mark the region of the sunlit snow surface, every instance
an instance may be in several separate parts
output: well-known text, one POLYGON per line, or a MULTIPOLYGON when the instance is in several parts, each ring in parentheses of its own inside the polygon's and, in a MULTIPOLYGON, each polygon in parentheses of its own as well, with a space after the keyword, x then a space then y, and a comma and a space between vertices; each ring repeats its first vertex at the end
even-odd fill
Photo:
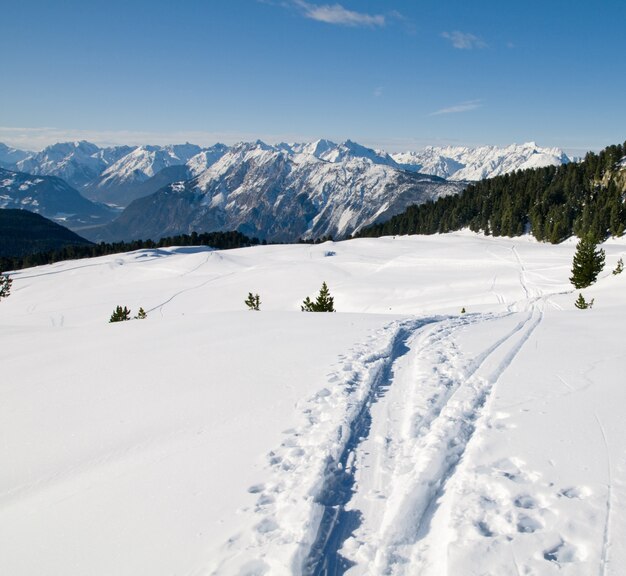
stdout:
POLYGON ((610 274, 626 247, 624 240, 606 243, 607 265, 597 284, 582 293, 596 301, 592 310, 577 311, 569 279, 574 240, 554 247, 525 238, 500 239, 457 233, 443 236, 365 239, 332 244, 267 246, 221 252, 198 248, 173 248, 61 263, 15 272, 11 297, 0 302, 0 440, 0 573, 13 576, 40 575, 308 574, 313 573, 451 575, 619 575, 626 564, 626 455, 625 382, 626 275, 610 274), (304 296, 314 296, 325 279, 335 299, 337 314, 306 314, 299 311, 304 296), (108 319, 116 304, 148 311, 148 320, 109 324, 108 319), (244 301, 249 291, 261 295, 261 313, 246 311, 244 301))

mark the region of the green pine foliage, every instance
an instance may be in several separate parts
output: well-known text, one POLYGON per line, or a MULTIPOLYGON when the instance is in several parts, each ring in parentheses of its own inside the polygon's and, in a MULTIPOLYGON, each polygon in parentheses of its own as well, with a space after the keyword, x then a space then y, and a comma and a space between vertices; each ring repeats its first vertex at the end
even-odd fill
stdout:
POLYGON ((259 294, 252 294, 250 291, 247 298, 244 303, 247 305, 249 310, 258 311, 260 310, 260 303, 261 303, 259 294))
POLYGON ((622 273, 624 268, 623 258, 622 260, 621 256, 617 261, 615 269, 612 272, 613 275, 617 275, 622 273))
POLYGON ((303 302, 301 309, 302 311, 311 312, 335 312, 334 305, 334 299, 331 295, 326 283, 327 282, 323 282, 321 289, 315 301, 313 301, 307 296, 303 302))
POLYGON ((117 306, 110 318, 109 323, 117 322, 126 321, 130 320, 131 311, 125 306, 122 308, 121 306, 117 306))
POLYGON ((593 305, 594 301, 594 299, 590 300, 588 303, 580 292, 579 295, 574 304, 576 308, 581 309, 591 309, 593 305))
POLYGON ((557 243, 574 234, 581 237, 590 233, 602 240, 609 235, 621 236, 626 228, 626 208, 624 204, 624 172, 617 171, 617 164, 626 153, 626 143, 623 145, 610 146, 598 154, 589 152, 583 162, 519 171, 470 184, 461 194, 449 196, 410 207, 404 212, 385 222, 368 227, 359 233, 359 237, 374 237, 407 234, 426 234, 443 233, 468 227, 473 231, 496 236, 517 236, 529 231, 537 240, 557 243))
POLYGON ((147 318, 147 314, 143 308, 141 307, 140 306, 137 316, 135 316, 135 319, 139 319, 142 320, 147 318))
POLYGON ((12 279, 8 275, 4 274, 0 274, 0 300, 9 296, 12 283, 12 279))
POLYGON ((577 243, 576 250, 573 259, 572 274, 570 281, 576 289, 584 288, 594 283, 598 275, 603 270, 605 259, 605 251, 597 248, 597 243, 592 235, 588 234, 577 243))

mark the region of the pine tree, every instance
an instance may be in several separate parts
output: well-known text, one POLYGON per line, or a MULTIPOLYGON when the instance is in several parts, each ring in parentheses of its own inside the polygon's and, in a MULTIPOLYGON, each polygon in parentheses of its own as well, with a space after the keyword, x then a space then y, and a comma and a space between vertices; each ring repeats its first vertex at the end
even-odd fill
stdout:
POLYGON ((260 309, 260 298, 258 294, 254 294, 254 295, 250 292, 247 299, 245 300, 245 304, 248 306, 249 310, 259 311, 260 309))
POLYGON ((331 296, 328 288, 326 282, 323 282, 321 289, 315 302, 311 301, 308 295, 301 306, 301 311, 314 312, 335 312, 334 305, 334 298, 331 296))
POLYGON ((9 296, 12 283, 12 279, 8 275, 4 274, 0 274, 0 300, 9 296))
POLYGON ((579 295, 577 299, 574 304, 576 308, 581 309, 590 309, 592 308, 594 303, 594 299, 592 299, 588 303, 580 292, 579 295))
POLYGON ((130 320, 130 315, 131 311, 125 306, 122 308, 121 306, 117 306, 115 310, 112 314, 109 321, 110 323, 130 320))
POLYGON ((593 283, 604 267, 605 255, 604 250, 597 248, 597 244, 594 237, 588 234, 577 243, 576 250, 573 260, 572 275, 569 281, 578 289, 587 287, 593 283))
POLYGON ((623 258, 622 260, 621 256, 617 262, 616 266, 612 273, 614 276, 623 272, 624 267, 623 258))
POLYGON ((147 318, 147 314, 141 306, 136 317, 134 318, 137 319, 145 319, 147 318))

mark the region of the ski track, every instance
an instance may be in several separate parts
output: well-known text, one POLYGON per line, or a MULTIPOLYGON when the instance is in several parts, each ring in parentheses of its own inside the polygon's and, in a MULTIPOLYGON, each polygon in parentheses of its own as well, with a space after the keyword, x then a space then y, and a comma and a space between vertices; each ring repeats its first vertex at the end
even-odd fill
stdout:
POLYGON ((246 576, 265 574, 342 574, 356 563, 345 558, 341 547, 352 534, 358 534, 362 522, 360 512, 349 508, 350 499, 358 488, 354 478, 361 463, 360 448, 370 435, 372 406, 379 402, 395 382, 397 365, 402 362, 433 370, 410 384, 418 391, 414 403, 403 410, 404 441, 385 456, 395 468, 379 533, 368 537, 371 574, 395 573, 398 566, 415 562, 413 549, 426 537, 433 517, 437 512, 437 503, 473 435, 478 417, 498 378, 511 362, 542 319, 543 312, 535 304, 514 327, 473 358, 464 360, 451 339, 455 332, 473 325, 503 319, 516 313, 463 315, 459 317, 437 317, 396 321, 377 331, 365 344, 355 346, 350 357, 340 357, 343 367, 329 376, 327 385, 304 404, 301 413, 304 423, 296 428, 285 431, 286 439, 266 456, 270 481, 250 487, 249 492, 256 496, 256 505, 238 512, 249 515, 250 530, 233 536, 222 546, 221 563, 210 567, 212 575, 236 573, 246 576), (238 560, 242 556, 259 558, 254 562, 241 565, 238 560))
POLYGON ((329 375, 327 384, 301 406, 301 425, 285 431, 285 440, 267 455, 268 482, 249 487, 249 492, 256 496, 256 505, 239 513, 249 515, 251 529, 245 533, 234 535, 223 545, 220 555, 224 560, 210 567, 210 574, 240 574, 244 576, 267 574, 280 575, 325 573, 322 564, 326 561, 324 549, 333 537, 332 532, 343 509, 343 504, 336 500, 337 488, 353 474, 354 452, 352 448, 360 439, 360 435, 367 432, 370 407, 390 383, 390 369, 395 359, 406 352, 404 343, 408 336, 427 326, 444 322, 444 316, 396 321, 378 330, 363 344, 354 346, 351 356, 340 356, 341 368, 329 375), (252 563, 240 564, 241 549, 258 560, 252 563))
POLYGON ((604 426, 601 421, 596 412, 594 412, 594 416, 600 431, 606 456, 607 470, 607 492, 606 515, 605 525, 603 533, 603 538, 601 556, 601 563, 600 572, 601 576, 606 576, 609 563, 609 554, 611 538, 610 539, 612 494, 612 467, 610 451, 604 426))
MULTIPOLYGON (((464 376, 454 377, 459 360, 445 356, 447 350, 454 349, 449 336, 464 324, 451 324, 448 330, 435 335, 418 354, 418 363, 430 357, 444 356, 444 366, 435 372, 435 390, 447 387, 448 392, 438 398, 436 394, 426 400, 431 407, 414 427, 418 429, 396 454, 391 486, 388 490, 381 526, 377 534, 355 535, 358 544, 349 556, 359 556, 369 562, 367 574, 403 574, 409 565, 413 571, 417 565, 424 564, 420 543, 428 537, 432 520, 438 509, 438 502, 473 436, 478 418, 497 380, 510 364, 542 319, 541 310, 532 310, 519 324, 470 362, 464 376)), ((482 317, 483 322, 501 317, 491 318, 482 317)))

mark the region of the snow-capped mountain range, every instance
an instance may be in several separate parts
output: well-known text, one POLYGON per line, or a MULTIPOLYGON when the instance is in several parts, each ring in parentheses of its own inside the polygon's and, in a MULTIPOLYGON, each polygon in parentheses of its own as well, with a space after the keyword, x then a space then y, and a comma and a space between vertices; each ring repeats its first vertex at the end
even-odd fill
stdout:
POLYGON ((532 142, 519 145, 515 144, 502 148, 491 146, 484 146, 475 148, 461 147, 428 147, 421 151, 401 153, 391 155, 397 164, 405 169, 439 176, 445 179, 475 181, 497 176, 517 170, 569 163, 571 159, 559 148, 543 148, 532 142))
MULTIPOLYGON (((54 144, 37 153, 28 153, 0 144, 0 166, 36 175, 48 175, 60 177, 92 199, 126 205, 135 197, 132 192, 133 185, 145 182, 168 166, 187 165, 189 177, 196 177, 223 156, 230 148, 222 143, 206 148, 190 144, 159 146, 119 146, 102 148, 85 141, 54 144)), ((421 151, 390 154, 365 147, 349 140, 341 144, 322 139, 311 143, 278 144, 274 147, 291 155, 306 154, 328 162, 337 163, 342 161, 347 154, 368 159, 373 163, 454 180, 480 180, 520 169, 567 163, 572 160, 559 148, 543 148, 534 143, 514 144, 506 147, 484 146, 475 148, 461 147, 428 147, 421 151)))
POLYGON ((94 231, 93 239, 104 240, 157 237, 195 231, 229 230, 236 229, 252 236, 283 241, 293 241, 299 238, 344 237, 367 225, 399 213, 409 205, 460 192, 462 185, 431 176, 398 169, 389 157, 349 141, 339 145, 320 142, 308 145, 271 145, 259 141, 233 146, 211 166, 189 181, 172 183, 154 194, 137 200, 129 205, 120 217, 100 231, 94 231))
MULTIPOLYGON (((115 240, 152 237, 187 232, 235 229, 264 238, 287 241, 324 236, 344 237, 367 225, 387 218, 403 210, 409 205, 459 192, 464 185, 461 181, 482 179, 519 169, 565 163, 571 161, 560 149, 539 147, 530 143, 503 148, 429 147, 422 151, 393 154, 371 149, 349 140, 338 144, 327 139, 308 143, 284 143, 270 145, 260 141, 229 146, 219 144, 206 148, 190 144, 159 146, 122 146, 102 148, 86 141, 59 143, 31 155, 6 147, 0 148, 0 161, 11 169, 36 176, 55 176, 63 179, 92 201, 129 207, 114 224, 92 234, 93 239, 115 240)), ((4 189, 5 205, 19 203, 28 210, 28 203, 4 189)))
POLYGON ((126 146, 121 146, 101 148, 94 144, 84 141, 57 143, 21 160, 16 163, 16 169, 22 172, 36 175, 55 176, 63 179, 71 186, 80 189, 93 181, 108 167, 132 151, 134 147, 126 146))

